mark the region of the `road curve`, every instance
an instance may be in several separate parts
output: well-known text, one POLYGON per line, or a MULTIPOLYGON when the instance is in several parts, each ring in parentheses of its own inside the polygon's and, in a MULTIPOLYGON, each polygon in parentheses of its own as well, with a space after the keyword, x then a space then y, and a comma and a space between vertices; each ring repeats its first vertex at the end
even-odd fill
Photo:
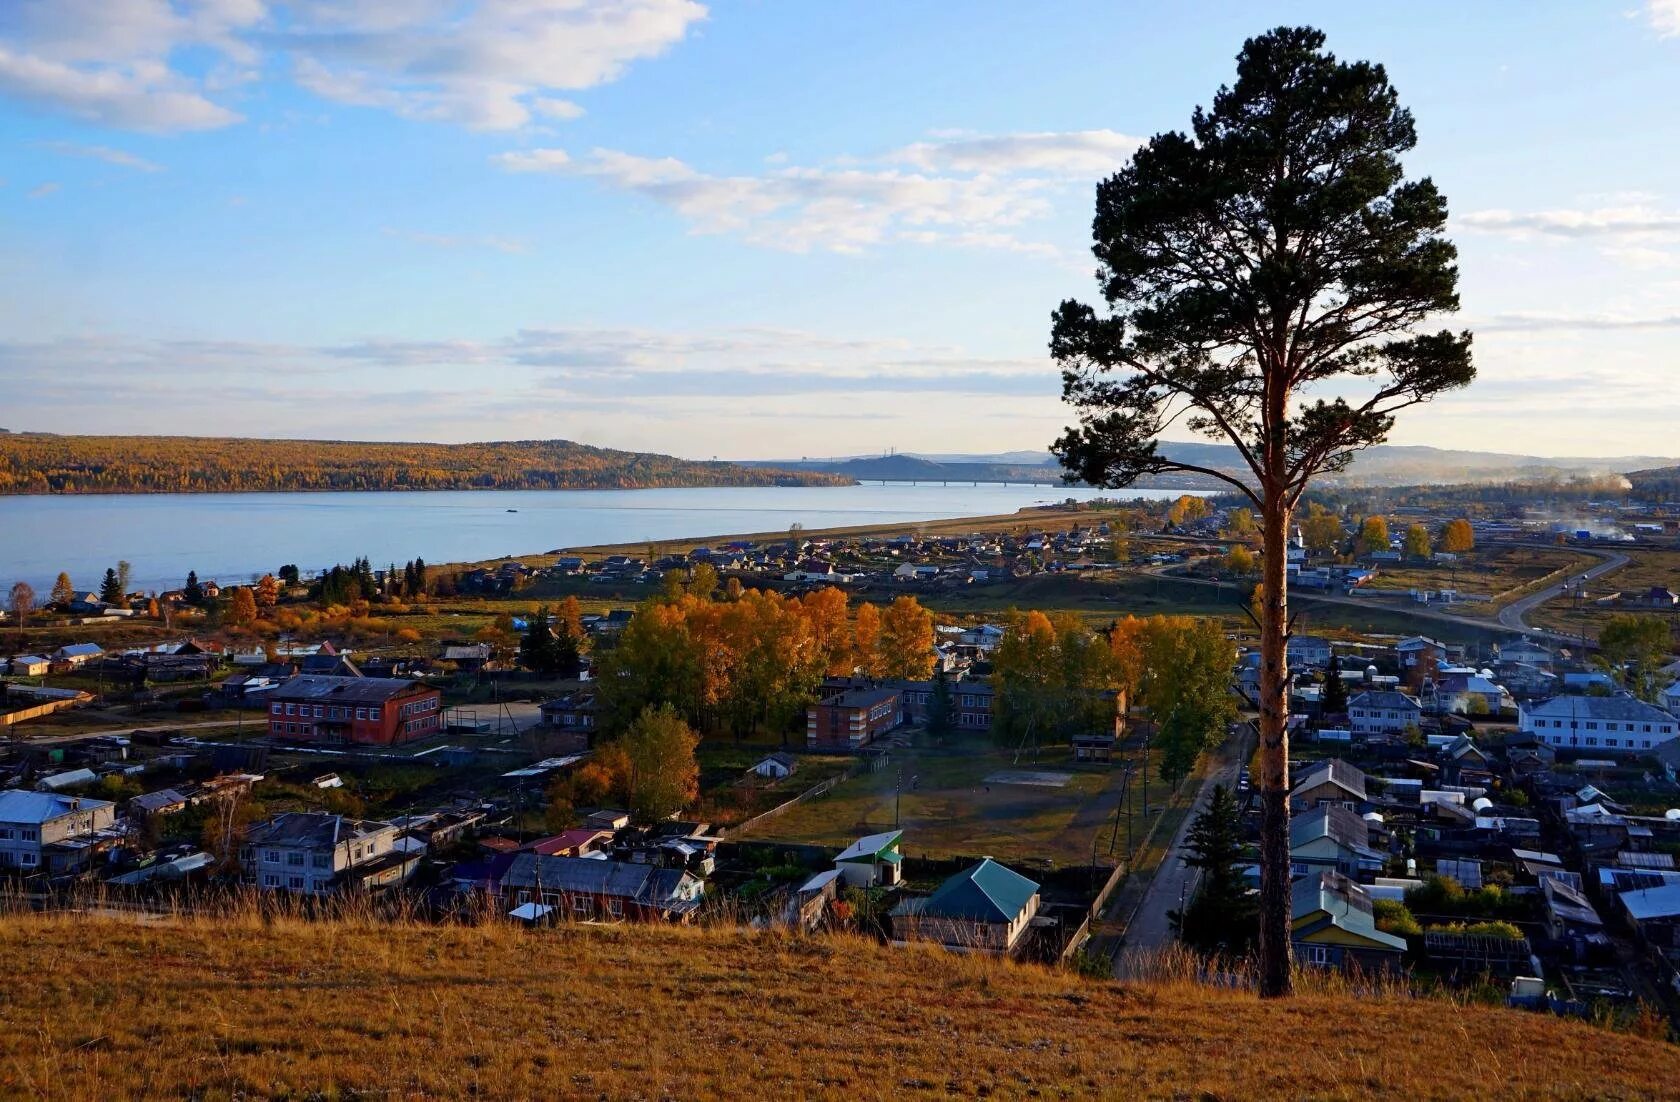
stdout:
MULTIPOLYGON (((1557 634, 1543 629, 1531 629, 1525 619, 1526 615, 1550 599, 1562 595, 1567 589, 1567 580, 1563 585, 1549 586, 1535 593, 1508 604, 1500 610, 1498 617, 1500 625, 1513 631, 1526 632, 1536 632, 1550 636, 1557 634)), ((1607 549, 1578 547, 1572 549, 1599 557, 1601 561, 1570 580, 1591 580, 1627 565, 1631 560, 1627 554, 1607 549)))

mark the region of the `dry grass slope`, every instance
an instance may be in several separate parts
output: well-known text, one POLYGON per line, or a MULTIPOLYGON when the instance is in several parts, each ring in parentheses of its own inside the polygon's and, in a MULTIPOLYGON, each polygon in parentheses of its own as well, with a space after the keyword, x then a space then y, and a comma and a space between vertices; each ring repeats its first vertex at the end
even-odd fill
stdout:
POLYGON ((240 918, 133 921, 64 915, 0 918, 0 1095, 7 1097, 591 1097, 875 1098, 916 1096, 1406 1098, 1648 1098, 1673 1092, 1673 1047, 1537 1016, 1400 999, 1355 1003, 1327 993, 1266 1005, 1248 995, 1179 984, 1124 986, 934 951, 894 951, 856 940, 804 939, 729 931, 573 927, 535 934, 505 926, 443 928, 240 918))

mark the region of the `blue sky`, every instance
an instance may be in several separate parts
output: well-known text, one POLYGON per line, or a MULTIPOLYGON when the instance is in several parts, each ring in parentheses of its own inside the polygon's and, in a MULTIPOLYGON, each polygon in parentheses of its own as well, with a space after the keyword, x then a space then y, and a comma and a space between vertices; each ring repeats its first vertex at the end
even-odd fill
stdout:
POLYGON ((7 0, 0 12, 0 426, 24 430, 459 440, 552 437, 698 456, 747 457, 1040 448, 1067 422, 1046 348, 1049 310, 1064 297, 1094 295, 1088 237, 1093 185, 1149 134, 1177 127, 1226 80, 1244 37, 1285 21, 1324 27, 1337 54, 1382 60, 1421 129, 1409 169, 1435 178, 1449 197, 1482 379, 1469 391, 1404 417, 1395 441, 1560 455, 1680 455, 1680 389, 1673 385, 1680 296, 1680 0, 1487 4, 811 4, 653 0, 7 0))

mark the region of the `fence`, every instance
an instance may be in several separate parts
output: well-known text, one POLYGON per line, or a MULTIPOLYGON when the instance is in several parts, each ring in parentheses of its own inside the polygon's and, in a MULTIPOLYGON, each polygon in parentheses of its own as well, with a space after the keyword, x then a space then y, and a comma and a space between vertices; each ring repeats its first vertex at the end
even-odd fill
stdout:
POLYGON ((868 765, 868 758, 857 758, 842 773, 821 782, 766 811, 722 832, 724 836, 740 834, 783 813, 802 802, 825 795, 837 785, 855 776, 868 765))

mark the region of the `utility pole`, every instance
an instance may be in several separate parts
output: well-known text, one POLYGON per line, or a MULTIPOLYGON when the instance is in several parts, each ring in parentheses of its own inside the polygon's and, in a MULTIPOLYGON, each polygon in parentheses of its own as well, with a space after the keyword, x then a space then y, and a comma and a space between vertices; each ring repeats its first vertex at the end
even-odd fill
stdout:
POLYGON ((896 770, 895 787, 895 803, 894 826, 896 830, 901 824, 900 812, 901 808, 901 795, 903 778, 902 765, 896 770))

